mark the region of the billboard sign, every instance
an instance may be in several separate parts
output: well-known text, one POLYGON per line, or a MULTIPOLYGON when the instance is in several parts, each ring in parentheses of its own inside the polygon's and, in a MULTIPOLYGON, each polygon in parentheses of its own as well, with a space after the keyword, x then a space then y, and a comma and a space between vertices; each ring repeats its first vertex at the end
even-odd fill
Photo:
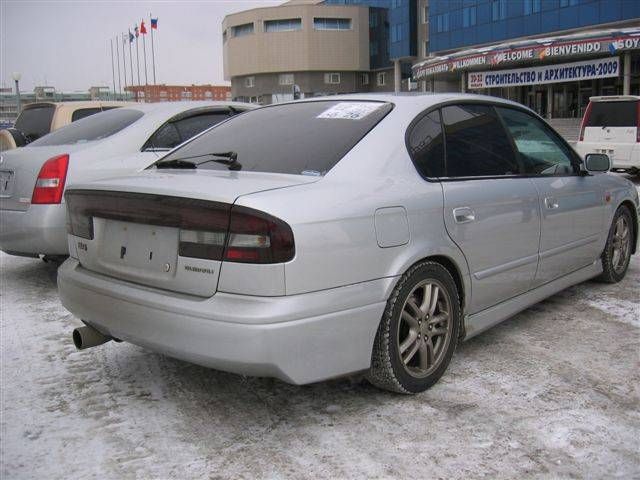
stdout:
POLYGON ((602 78, 617 77, 620 71, 620 57, 612 57, 570 63, 504 70, 493 70, 477 72, 468 72, 467 87, 473 90, 477 89, 507 87, 584 80, 590 80, 602 78))

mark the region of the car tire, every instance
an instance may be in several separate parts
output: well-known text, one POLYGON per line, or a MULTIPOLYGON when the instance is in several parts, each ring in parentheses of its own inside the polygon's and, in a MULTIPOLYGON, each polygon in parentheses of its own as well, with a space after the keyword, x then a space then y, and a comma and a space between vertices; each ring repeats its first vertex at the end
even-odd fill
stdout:
POLYGON ((460 326, 461 312, 458 291, 454 280, 448 270, 438 263, 431 261, 423 261, 410 268, 399 280, 388 301, 374 341, 371 365, 366 377, 374 386, 395 392, 407 394, 415 394, 423 391, 435 384, 447 369, 457 344, 460 326))
POLYGON ((622 205, 616 211, 612 222, 605 247, 601 257, 603 272, 598 279, 607 283, 617 283, 623 279, 628 268, 633 247, 633 242, 635 241, 631 213, 628 207, 622 205))

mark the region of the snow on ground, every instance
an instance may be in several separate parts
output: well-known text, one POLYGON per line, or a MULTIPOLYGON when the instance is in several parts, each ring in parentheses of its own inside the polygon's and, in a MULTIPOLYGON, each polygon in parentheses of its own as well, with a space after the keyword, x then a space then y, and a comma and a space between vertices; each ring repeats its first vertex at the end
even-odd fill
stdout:
POLYGON ((8 479, 39 478, 97 478, 101 479, 148 478, 428 478, 640 478, 640 257, 634 257, 627 278, 617 286, 590 282, 566 290, 460 346, 447 373, 440 382, 425 394, 410 397, 381 392, 370 386, 345 379, 301 387, 292 386, 270 379, 245 378, 184 363, 129 344, 111 343, 78 353, 71 342, 71 329, 81 323, 61 307, 56 294, 56 269, 50 263, 1 255, 1 416, 0 477, 8 479))

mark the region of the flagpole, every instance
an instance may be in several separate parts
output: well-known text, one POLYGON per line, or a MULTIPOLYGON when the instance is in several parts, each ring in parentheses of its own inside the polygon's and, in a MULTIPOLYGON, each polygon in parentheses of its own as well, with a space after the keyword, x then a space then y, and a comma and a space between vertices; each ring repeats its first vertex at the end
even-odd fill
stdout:
MULTIPOLYGON (((140 76, 139 51, 139 33, 135 35, 136 47, 137 67, 137 75, 138 87, 140 84, 140 76)), ((137 25, 135 31, 137 31, 137 25)))
POLYGON ((125 97, 127 92, 126 90, 127 86, 127 82, 126 61, 126 51, 124 43, 124 35, 121 36, 121 37, 123 41, 122 55, 124 56, 122 57, 123 63, 123 73, 124 87, 125 87, 124 91, 125 97))
POLYGON ((145 85, 148 85, 147 69, 146 52, 146 46, 145 35, 141 30, 140 34, 142 35, 143 41, 143 49, 144 67, 145 85))
POLYGON ((118 90, 121 97, 122 95, 121 74, 120 68, 119 43, 117 37, 116 38, 116 57, 117 63, 116 61, 118 73, 118 90))
POLYGON ((133 66, 132 51, 132 38, 131 33, 129 30, 127 39, 129 44, 130 58, 130 66, 131 82, 131 86, 135 85, 134 84, 133 66))
POLYGON ((153 80, 154 86, 156 83, 156 71, 155 62, 154 43, 153 24, 151 16, 151 12, 150 15, 150 24, 151 34, 152 52, 152 56, 153 76, 153 80))
POLYGON ((111 60, 112 72, 113 86, 113 90, 114 98, 116 97, 116 93, 115 72, 114 60, 113 43, 113 39, 110 40, 111 54, 111 60))

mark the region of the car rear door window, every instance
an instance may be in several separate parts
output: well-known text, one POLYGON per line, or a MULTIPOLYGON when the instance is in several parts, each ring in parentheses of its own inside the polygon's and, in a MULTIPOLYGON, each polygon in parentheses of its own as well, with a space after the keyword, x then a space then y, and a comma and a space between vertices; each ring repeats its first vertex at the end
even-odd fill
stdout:
POLYGON ((198 169, 227 170, 229 166, 206 159, 207 154, 219 152, 236 152, 238 163, 242 171, 313 175, 323 175, 327 172, 392 110, 393 105, 386 102, 358 100, 322 100, 273 105, 250 111, 232 118, 188 143, 166 156, 161 160, 191 159, 199 164, 198 169))
POLYGON ((31 142, 34 141, 50 132, 52 119, 55 112, 55 105, 42 105, 24 109, 19 116, 15 124, 15 128, 23 133, 27 140, 31 142))
POLYGON ((139 110, 126 108, 120 108, 105 112, 99 113, 77 121, 57 130, 34 142, 30 145, 37 146, 44 146, 76 144, 99 140, 106 138, 122 130, 132 124, 143 116, 143 112, 139 110))
POLYGON ((141 150, 168 150, 173 148, 182 143, 180 133, 173 122, 167 122, 160 127, 149 139, 141 150))
POLYGON ((442 115, 445 133, 446 145, 446 176, 451 177, 471 177, 516 175, 520 174, 520 169, 510 140, 492 106, 480 104, 462 104, 447 106, 442 109, 442 115))
POLYGON ((408 146, 409 152, 417 170, 424 177, 433 178, 445 176, 444 146, 444 141, 439 109, 423 116, 411 126, 408 136, 408 146))
POLYGON ((531 114, 511 108, 496 107, 497 111, 502 118, 507 129, 512 137, 526 175, 565 175, 574 173, 572 158, 570 151, 545 124, 531 114))
POLYGON ((202 112, 186 116, 184 114, 168 121, 159 128, 149 139, 142 148, 143 151, 152 149, 156 150, 171 149, 209 128, 231 117, 234 112, 217 110, 219 111, 202 112))
POLYGON ((99 107, 95 108, 87 108, 75 110, 72 114, 71 120, 74 122, 78 120, 82 119, 100 112, 103 110, 99 107))
POLYGON ((591 103, 585 127, 637 127, 639 120, 637 101, 595 101, 591 103))
POLYGON ((175 125, 180 134, 182 141, 185 141, 207 129, 227 119, 231 116, 230 112, 210 112, 187 117, 175 122, 175 125))

